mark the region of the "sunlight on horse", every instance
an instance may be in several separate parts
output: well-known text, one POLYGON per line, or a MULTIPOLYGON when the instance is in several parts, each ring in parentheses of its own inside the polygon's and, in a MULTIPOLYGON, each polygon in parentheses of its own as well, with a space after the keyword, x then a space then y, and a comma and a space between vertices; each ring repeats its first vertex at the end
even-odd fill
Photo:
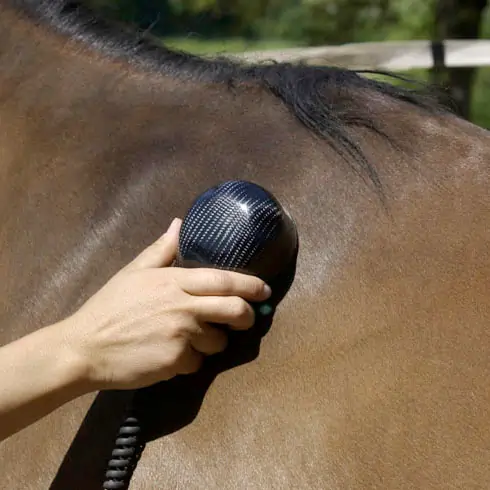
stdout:
MULTIPOLYGON (((295 283, 276 313, 270 332, 261 341, 260 352, 207 381, 192 376, 164 385, 152 401, 154 432, 134 475, 130 489, 243 490, 296 489, 488 489, 490 462, 490 247, 490 133, 439 109, 429 98, 345 70, 283 65, 243 66, 222 60, 210 61, 177 52, 96 21, 73 2, 2 0, 0 4, 0 343, 4 344, 71 313, 127 262, 162 233, 174 216, 182 217, 195 197, 209 187, 229 179, 253 180, 271 191, 291 212, 299 228, 300 246, 295 283)), ((100 489, 106 463, 128 394, 105 393, 75 400, 1 444, 2 489, 100 489)))

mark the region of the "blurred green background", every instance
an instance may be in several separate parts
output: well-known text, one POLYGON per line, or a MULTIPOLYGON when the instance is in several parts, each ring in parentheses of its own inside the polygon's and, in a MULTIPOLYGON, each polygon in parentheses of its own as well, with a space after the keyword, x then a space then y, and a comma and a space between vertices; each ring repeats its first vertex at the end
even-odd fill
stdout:
MULTIPOLYGON (((333 45, 351 42, 428 39, 432 40, 490 38, 490 15, 486 0, 91 0, 87 2, 106 17, 147 30, 160 37, 165 44, 195 53, 204 54, 322 45, 333 45)), ((431 82, 444 89, 453 99, 460 114, 479 125, 490 129, 490 67, 480 68, 415 70, 401 73, 410 77, 431 82)))

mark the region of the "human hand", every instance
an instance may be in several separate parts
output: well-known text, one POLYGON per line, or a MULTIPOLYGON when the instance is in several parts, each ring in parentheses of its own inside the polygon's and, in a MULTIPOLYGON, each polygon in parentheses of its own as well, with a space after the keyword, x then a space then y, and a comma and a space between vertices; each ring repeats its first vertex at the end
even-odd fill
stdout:
POLYGON ((113 277, 71 317, 65 321, 65 331, 70 347, 82 361, 85 368, 87 382, 92 389, 131 389, 144 387, 172 377, 197 371, 203 362, 203 357, 223 351, 228 343, 226 331, 215 328, 211 324, 224 324, 235 330, 249 329, 255 322, 254 312, 248 301, 262 301, 270 297, 270 290, 262 280, 252 276, 226 271, 202 268, 192 269, 170 267, 176 255, 181 221, 176 219, 165 234, 113 277))

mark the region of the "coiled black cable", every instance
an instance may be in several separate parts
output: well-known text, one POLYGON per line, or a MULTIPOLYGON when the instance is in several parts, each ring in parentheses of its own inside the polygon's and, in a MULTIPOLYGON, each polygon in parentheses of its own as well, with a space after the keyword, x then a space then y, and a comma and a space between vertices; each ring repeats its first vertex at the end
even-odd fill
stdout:
MULTIPOLYGON (((273 195, 258 185, 245 181, 229 181, 208 190, 196 199, 186 215, 181 228, 176 266, 181 267, 215 267, 253 274, 260 277, 271 285, 274 293, 267 303, 257 307, 260 314, 268 316, 288 291, 294 277, 295 263, 298 250, 298 240, 296 227, 291 217, 273 195)), ((149 400, 140 398, 142 391, 137 390, 130 414, 121 424, 103 484, 103 490, 127 490, 134 471, 146 444, 141 422, 142 418, 135 408, 144 406, 149 400)))
POLYGON ((135 412, 126 417, 119 429, 114 448, 111 454, 111 458, 108 463, 105 475, 105 480, 102 487, 105 490, 127 490, 133 474, 146 444, 144 440, 142 426, 139 418, 135 412))

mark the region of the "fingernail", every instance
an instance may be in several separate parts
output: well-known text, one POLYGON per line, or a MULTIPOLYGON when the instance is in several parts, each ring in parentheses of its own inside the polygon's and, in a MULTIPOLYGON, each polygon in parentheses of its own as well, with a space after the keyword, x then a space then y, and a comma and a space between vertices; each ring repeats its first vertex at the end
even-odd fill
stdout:
POLYGON ((272 291, 269 285, 265 284, 263 288, 266 298, 270 297, 272 293, 272 291))
POLYGON ((165 232, 161 236, 159 240, 162 240, 166 238, 169 233, 171 233, 176 225, 176 222, 178 222, 178 218, 174 218, 173 220, 165 232))
POLYGON ((174 218, 169 227, 167 231, 167 233, 171 231, 177 227, 180 221, 178 218, 174 218))

